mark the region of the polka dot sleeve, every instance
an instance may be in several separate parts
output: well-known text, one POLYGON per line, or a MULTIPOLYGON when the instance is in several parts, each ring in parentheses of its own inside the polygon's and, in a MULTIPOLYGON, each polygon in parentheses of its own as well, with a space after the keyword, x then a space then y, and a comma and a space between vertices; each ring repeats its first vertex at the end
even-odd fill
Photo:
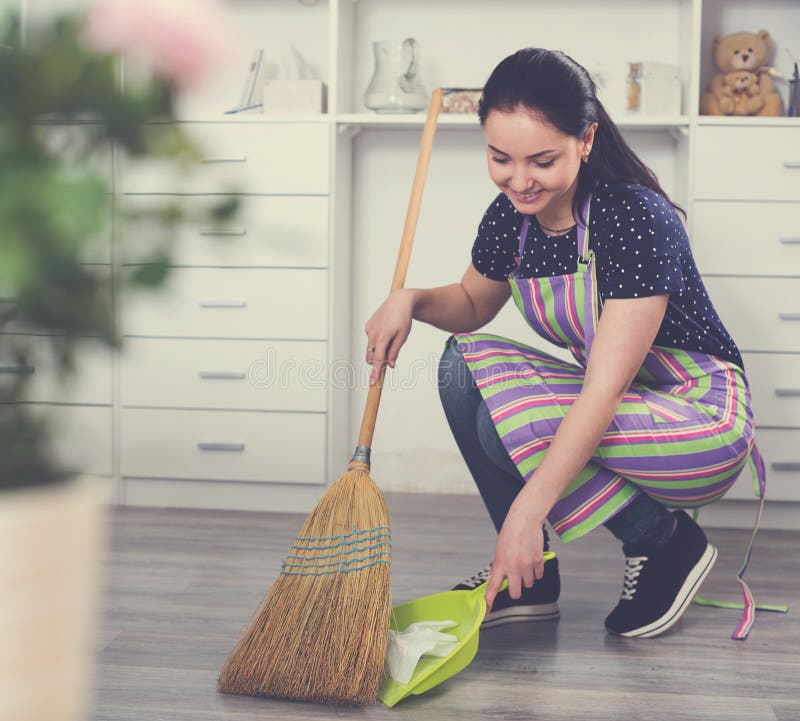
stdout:
POLYGON ((472 250, 472 263, 481 274, 490 279, 504 281, 514 270, 516 263, 515 257, 518 251, 519 235, 523 216, 516 210, 506 196, 501 193, 492 202, 486 211, 480 224, 472 250))
POLYGON ((621 194, 609 220, 608 252, 599 258, 598 279, 602 298, 631 298, 680 293, 685 289, 685 285, 680 258, 682 251, 688 247, 688 240, 682 222, 674 209, 664 198, 652 191, 621 194))

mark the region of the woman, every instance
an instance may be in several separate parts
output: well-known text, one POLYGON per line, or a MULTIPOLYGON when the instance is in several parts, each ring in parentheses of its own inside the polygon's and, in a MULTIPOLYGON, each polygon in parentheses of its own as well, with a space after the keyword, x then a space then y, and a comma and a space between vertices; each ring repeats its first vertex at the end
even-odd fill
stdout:
POLYGON ((439 366, 440 393, 448 421, 498 532, 493 563, 460 587, 487 582, 487 625, 557 617, 559 586, 557 561, 542 562, 547 543, 544 521, 566 542, 604 524, 623 544, 626 563, 622 597, 604 623, 610 632, 633 637, 658 636, 679 620, 718 557, 700 527, 680 508, 700 506, 720 498, 734 482, 752 453, 763 482, 763 468, 754 445, 749 393, 740 353, 714 310, 696 268, 681 219, 652 172, 633 153, 596 97, 594 84, 585 69, 561 52, 526 48, 502 60, 486 82, 478 113, 485 134, 489 174, 501 192, 487 208, 472 250, 472 260, 460 283, 431 289, 404 289, 393 293, 367 322, 367 362, 373 364, 373 383, 382 364, 393 366, 415 318, 452 333, 439 366), (567 363, 516 341, 474 332, 491 320, 511 296, 533 330, 545 339, 570 350, 577 363, 567 363), (498 591, 505 578, 509 590, 498 591))

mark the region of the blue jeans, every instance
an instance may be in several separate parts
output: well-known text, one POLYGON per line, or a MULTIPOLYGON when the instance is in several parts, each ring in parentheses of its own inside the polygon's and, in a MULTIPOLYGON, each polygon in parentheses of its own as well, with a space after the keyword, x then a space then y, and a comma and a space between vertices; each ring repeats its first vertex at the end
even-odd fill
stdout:
MULTIPOLYGON (((495 528, 499 532, 510 507, 525 482, 502 443, 486 406, 455 340, 451 337, 448 341, 438 367, 438 383, 440 396, 449 425, 466 464, 472 475, 495 528)), ((649 549, 663 545, 671 536, 674 524, 673 515, 667 508, 644 493, 642 493, 604 524, 623 544, 623 550, 626 556, 642 555, 649 549)), ((545 550, 548 550, 548 536, 545 530, 545 550)))

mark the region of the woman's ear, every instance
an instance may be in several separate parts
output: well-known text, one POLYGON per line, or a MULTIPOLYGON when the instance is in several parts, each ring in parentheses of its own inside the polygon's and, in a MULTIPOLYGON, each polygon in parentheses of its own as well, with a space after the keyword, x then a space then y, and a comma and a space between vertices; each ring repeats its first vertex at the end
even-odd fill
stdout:
POLYGON ((598 123, 594 122, 596 123, 592 123, 586 132, 584 139, 583 153, 587 155, 590 153, 594 140, 596 131, 598 127, 598 123))
POLYGON ((591 152, 596 131, 598 127, 598 123, 593 123, 587 131, 584 137, 581 155, 583 162, 588 163, 589 156, 591 152))

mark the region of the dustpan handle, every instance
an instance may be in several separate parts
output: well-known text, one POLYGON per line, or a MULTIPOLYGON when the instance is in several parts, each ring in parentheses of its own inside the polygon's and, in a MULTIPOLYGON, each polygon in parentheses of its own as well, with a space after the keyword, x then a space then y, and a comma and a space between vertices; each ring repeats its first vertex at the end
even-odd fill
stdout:
MULTIPOLYGON (((481 596, 485 594, 487 583, 484 583, 468 592, 477 596, 481 596)), ((546 562, 555 558, 556 554, 551 551, 545 551, 543 554, 543 561, 546 562)), ((508 586, 508 580, 506 577, 497 591, 505 590, 508 586)))
MULTIPOLYGON (((393 291, 404 286, 422 199, 422 195, 441 106, 442 90, 437 88, 432 91, 422 136, 416 171, 413 183, 391 289, 393 291)), ((358 449, 352 462, 369 464, 368 450, 371 447, 386 367, 385 363, 380 370, 376 383, 370 387, 358 439, 358 449)))

